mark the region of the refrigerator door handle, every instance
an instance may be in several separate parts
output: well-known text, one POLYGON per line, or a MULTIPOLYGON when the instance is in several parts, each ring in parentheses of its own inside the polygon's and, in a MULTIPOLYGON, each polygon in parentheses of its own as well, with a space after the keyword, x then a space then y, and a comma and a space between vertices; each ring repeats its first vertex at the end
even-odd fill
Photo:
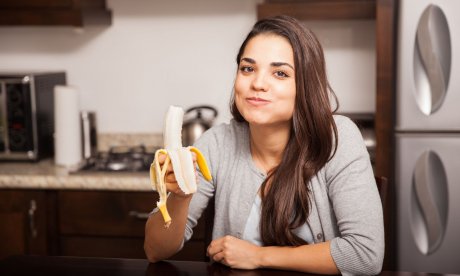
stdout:
POLYGON ((423 254, 428 255, 432 253, 441 245, 447 223, 448 204, 447 181, 445 170, 441 160, 435 152, 431 151, 425 151, 420 157, 416 164, 413 176, 413 180, 411 202, 411 226, 413 237, 418 248, 423 254))
POLYGON ((414 48, 414 75, 416 100, 420 109, 425 115, 429 115, 437 111, 442 105, 446 94, 449 81, 451 64, 451 45, 449 28, 447 20, 442 10, 438 6, 431 4, 424 11, 418 23, 414 48))

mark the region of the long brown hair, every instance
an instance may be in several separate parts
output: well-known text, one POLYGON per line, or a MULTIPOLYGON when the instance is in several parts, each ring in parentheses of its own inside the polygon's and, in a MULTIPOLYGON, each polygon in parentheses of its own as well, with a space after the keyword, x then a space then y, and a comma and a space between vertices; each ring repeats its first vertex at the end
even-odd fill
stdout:
MULTIPOLYGON (((278 16, 257 21, 241 46, 237 56, 237 63, 239 67, 241 57, 248 42, 254 37, 260 34, 275 34, 286 38, 290 43, 293 49, 295 70, 296 92, 295 106, 293 114, 291 133, 283 154, 280 164, 271 170, 261 187, 262 209, 260 226, 263 245, 295 246, 306 244, 304 240, 295 235, 292 231, 306 222, 311 208, 310 192, 308 185, 310 181, 335 153, 337 148, 337 130, 332 114, 338 109, 338 101, 327 79, 323 50, 315 35, 294 18, 286 16, 278 16), (329 95, 336 100, 336 109, 332 110, 329 95), (266 187, 271 180, 270 186, 267 190, 266 187)), ((236 121, 245 122, 245 120, 237 108, 233 93, 230 104, 231 113, 236 121)))

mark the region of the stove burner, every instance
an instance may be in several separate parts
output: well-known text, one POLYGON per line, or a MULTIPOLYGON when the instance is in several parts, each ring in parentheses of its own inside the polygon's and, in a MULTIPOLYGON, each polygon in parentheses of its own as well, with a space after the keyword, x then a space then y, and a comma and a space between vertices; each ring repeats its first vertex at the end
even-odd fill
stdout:
POLYGON ((95 158, 88 160, 87 165, 82 168, 81 171, 121 171, 125 172, 128 171, 132 172, 143 171, 148 171, 153 160, 154 154, 157 149, 149 150, 143 145, 130 147, 126 146, 120 146, 112 147, 106 152, 99 152, 95 158))

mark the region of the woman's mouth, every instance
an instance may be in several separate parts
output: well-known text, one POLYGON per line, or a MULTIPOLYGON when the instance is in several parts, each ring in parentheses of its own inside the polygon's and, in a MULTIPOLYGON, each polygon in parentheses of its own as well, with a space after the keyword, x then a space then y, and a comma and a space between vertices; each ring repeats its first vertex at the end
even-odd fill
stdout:
POLYGON ((250 97, 245 100, 250 104, 256 106, 260 106, 265 105, 269 103, 270 103, 270 101, 262 98, 256 97, 250 97))

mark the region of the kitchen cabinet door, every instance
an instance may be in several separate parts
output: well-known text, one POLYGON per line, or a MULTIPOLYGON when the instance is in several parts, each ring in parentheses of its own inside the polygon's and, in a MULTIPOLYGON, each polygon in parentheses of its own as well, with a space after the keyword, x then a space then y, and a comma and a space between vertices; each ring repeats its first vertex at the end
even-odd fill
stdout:
MULTIPOLYGON (((58 216, 60 237, 59 242, 60 246, 59 255, 94 257, 139 258, 146 258, 143 247, 146 220, 150 211, 155 207, 158 200, 158 194, 151 192, 85 191, 58 191, 59 212, 58 216)), ((171 258, 175 260, 206 261, 205 224, 206 216, 202 216, 195 229, 191 241, 187 242, 179 253, 171 258)))
POLYGON ((16 254, 22 254, 47 255, 47 237, 46 214, 46 192, 42 191, 10 190, 0 190, 0 258, 16 254))
POLYGON ((71 8, 75 5, 73 0, 2 0, 0 4, 0 8, 30 8, 34 9, 39 8, 71 8))
POLYGON ((107 26, 111 24, 112 18, 111 10, 107 9, 106 0, 0 0, 0 26, 69 26, 82 27, 88 25, 103 25, 107 26))

